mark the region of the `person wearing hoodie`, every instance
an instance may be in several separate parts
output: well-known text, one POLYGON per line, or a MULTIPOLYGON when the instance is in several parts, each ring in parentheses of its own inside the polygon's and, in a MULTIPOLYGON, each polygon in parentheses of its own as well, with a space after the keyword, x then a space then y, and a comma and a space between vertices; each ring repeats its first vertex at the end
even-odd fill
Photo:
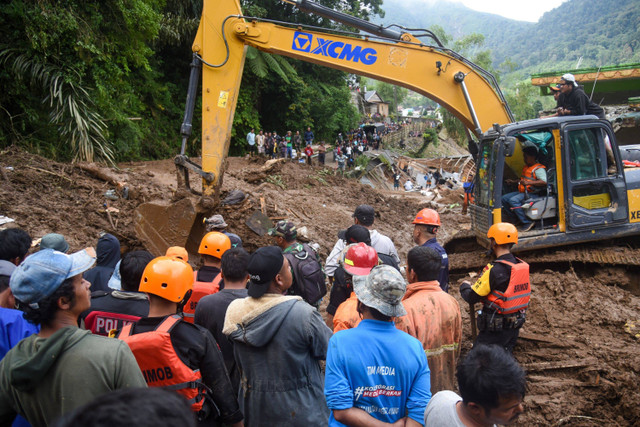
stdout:
POLYGON ((96 266, 88 271, 84 275, 84 279, 91 283, 91 292, 100 291, 109 291, 108 283, 113 273, 117 263, 120 261, 120 244, 117 238, 111 234, 105 233, 99 239, 97 245, 97 262, 96 266))
POLYGON ((245 425, 250 427, 263 426, 327 426, 329 412, 323 394, 324 381, 319 362, 325 359, 331 331, 324 323, 318 311, 299 297, 284 295, 292 283, 292 275, 288 261, 277 246, 261 247, 251 255, 247 268, 250 278, 247 298, 234 300, 228 307, 222 332, 232 341, 241 378, 239 394, 239 403, 245 417, 245 425))
POLYGON ((19 414, 25 417, 33 426, 46 426, 61 416, 105 393, 122 388, 145 387, 146 383, 130 350, 125 343, 92 334, 88 331, 79 329, 77 325, 79 315, 90 307, 89 284, 81 275, 95 263, 95 252, 91 247, 69 255, 49 249, 42 250, 32 255, 16 268, 10 278, 10 286, 18 308, 25 312, 25 320, 40 326, 40 332, 23 339, 0 360, 0 425, 7 425, 19 414))

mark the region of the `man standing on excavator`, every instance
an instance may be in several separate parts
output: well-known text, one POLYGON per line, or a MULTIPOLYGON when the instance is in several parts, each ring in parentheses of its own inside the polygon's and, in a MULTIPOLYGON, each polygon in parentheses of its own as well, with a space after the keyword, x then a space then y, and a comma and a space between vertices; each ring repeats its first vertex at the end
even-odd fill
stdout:
POLYGON ((460 285, 460 294, 463 299, 472 305, 482 301, 483 307, 478 316, 477 323, 479 332, 474 344, 497 344, 512 352, 519 334, 519 329, 524 325, 526 312, 529 302, 531 289, 529 277, 529 265, 516 257, 510 252, 512 246, 518 242, 518 233, 514 225, 509 223, 496 223, 491 226, 487 234, 490 241, 490 248, 496 259, 485 267, 480 278, 472 286, 467 280, 460 285))

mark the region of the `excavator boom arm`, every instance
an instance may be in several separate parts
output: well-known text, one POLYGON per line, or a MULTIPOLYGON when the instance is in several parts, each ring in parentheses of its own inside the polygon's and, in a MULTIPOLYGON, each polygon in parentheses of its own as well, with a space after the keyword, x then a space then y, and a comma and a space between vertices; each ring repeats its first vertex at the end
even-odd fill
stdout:
POLYGON ((435 101, 449 110, 467 127, 479 133, 488 129, 495 123, 504 124, 512 122, 511 113, 498 90, 473 65, 457 54, 438 47, 426 46, 408 33, 394 39, 373 39, 355 34, 345 34, 321 30, 316 28, 308 30, 292 24, 242 17, 238 0, 205 0, 199 28, 192 50, 201 57, 203 62, 202 109, 202 168, 214 176, 213 180, 204 182, 204 195, 213 195, 220 184, 224 162, 229 146, 232 124, 241 81, 247 45, 266 52, 306 61, 383 81, 410 89, 435 101))

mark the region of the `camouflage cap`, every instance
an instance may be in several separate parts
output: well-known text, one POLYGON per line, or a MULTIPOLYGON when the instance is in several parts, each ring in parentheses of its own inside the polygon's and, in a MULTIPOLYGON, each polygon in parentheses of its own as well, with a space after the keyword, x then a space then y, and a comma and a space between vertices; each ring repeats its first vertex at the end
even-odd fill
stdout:
POLYGON ((206 226, 207 231, 212 231, 224 229, 228 226, 224 219, 222 215, 216 214, 217 215, 213 215, 210 217, 205 219, 204 222, 206 226))
POLYGON ((272 236, 277 236, 282 237, 289 241, 295 239, 297 236, 297 230, 295 226, 291 221, 282 220, 277 223, 275 227, 268 230, 268 234, 272 236))
POLYGON ((403 316, 407 314, 401 302, 406 290, 406 283, 399 271, 388 265, 379 265, 372 269, 368 276, 353 276, 353 287, 357 298, 362 304, 375 309, 386 316, 397 317, 403 316))

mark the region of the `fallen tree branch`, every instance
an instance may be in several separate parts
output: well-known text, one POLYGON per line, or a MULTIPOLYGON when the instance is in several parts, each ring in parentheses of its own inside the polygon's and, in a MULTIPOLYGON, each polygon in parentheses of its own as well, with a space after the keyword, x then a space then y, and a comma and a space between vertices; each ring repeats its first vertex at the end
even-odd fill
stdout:
POLYGON ((43 169, 27 165, 24 166, 27 167, 27 168, 41 172, 49 174, 69 181, 71 182, 73 181, 69 178, 60 174, 59 174, 43 169))

